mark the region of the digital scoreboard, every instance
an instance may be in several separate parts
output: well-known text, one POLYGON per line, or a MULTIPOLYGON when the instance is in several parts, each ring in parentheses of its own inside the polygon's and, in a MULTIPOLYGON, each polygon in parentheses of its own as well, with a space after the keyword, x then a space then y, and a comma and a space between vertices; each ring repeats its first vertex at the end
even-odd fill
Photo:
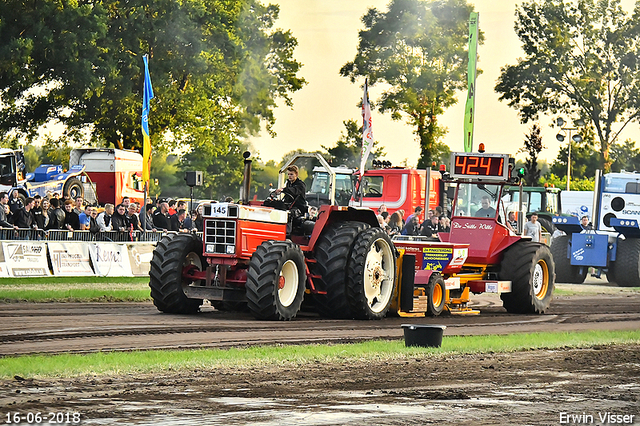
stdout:
POLYGON ((453 152, 451 159, 450 175, 454 178, 467 179, 474 179, 500 181, 505 181, 509 179, 509 154, 466 153, 460 152, 453 152))

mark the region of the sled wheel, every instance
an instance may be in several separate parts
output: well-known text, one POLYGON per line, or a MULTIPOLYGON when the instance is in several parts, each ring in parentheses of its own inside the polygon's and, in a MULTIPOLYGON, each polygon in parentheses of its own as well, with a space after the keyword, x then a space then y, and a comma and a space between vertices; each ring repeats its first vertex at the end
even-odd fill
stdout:
POLYGON ((192 281, 183 277, 183 270, 189 266, 201 271, 206 263, 202 256, 202 242, 197 236, 190 234, 169 234, 158 242, 153 254, 150 266, 150 280, 151 296, 156 307, 162 312, 169 313, 191 314, 197 312, 202 303, 202 299, 189 299, 185 294, 183 288, 189 285, 192 281))
POLYGON ((445 306, 446 296, 446 289, 444 280, 440 273, 433 273, 430 278, 426 289, 427 293, 427 310, 425 315, 430 316, 439 316, 443 311, 445 306))
POLYGON ((384 318, 389 309, 392 297, 394 293, 396 260, 393 245, 387 233, 383 229, 375 227, 365 230, 357 235, 347 266, 347 296, 351 311, 356 319, 363 319, 367 320, 384 318))
POLYGON ((568 257, 570 236, 566 235, 556 237, 552 240, 550 248, 555 265, 556 278, 555 281, 559 283, 568 283, 581 284, 585 280, 588 268, 584 267, 581 273, 581 268, 578 266, 571 265, 569 255, 568 257))
POLYGON ((542 314, 549 307, 552 297, 554 286, 555 270, 553 258, 548 247, 544 244, 527 241, 521 241, 508 248, 501 262, 500 280, 510 280, 512 284, 512 292, 501 294, 503 305, 509 313, 533 313, 542 314))
POLYGON ((324 317, 345 319, 353 317, 346 294, 346 275, 347 263, 356 237, 360 232, 369 227, 369 225, 361 222, 342 222, 330 225, 319 238, 314 251, 316 262, 311 265, 313 273, 321 277, 318 281, 317 289, 327 292, 324 294, 314 294, 313 298, 317 312, 324 317))
POLYGON ((306 279, 304 256, 300 248, 296 245, 289 241, 282 242, 268 241, 259 245, 251 258, 247 273, 246 292, 249 309, 255 318, 265 320, 290 320, 296 316, 303 301, 306 279))

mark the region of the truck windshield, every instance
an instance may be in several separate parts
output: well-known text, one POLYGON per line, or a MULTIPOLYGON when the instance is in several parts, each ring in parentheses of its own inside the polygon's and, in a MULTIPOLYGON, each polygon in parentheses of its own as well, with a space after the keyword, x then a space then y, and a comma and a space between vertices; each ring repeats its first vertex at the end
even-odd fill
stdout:
POLYGON ((15 162, 14 157, 10 155, 0 156, 0 184, 7 185, 15 185, 15 162))
POLYGON ((488 217, 495 218, 496 214, 496 208, 501 186, 496 184, 460 183, 458 186, 457 195, 454 206, 454 216, 483 217, 488 217))

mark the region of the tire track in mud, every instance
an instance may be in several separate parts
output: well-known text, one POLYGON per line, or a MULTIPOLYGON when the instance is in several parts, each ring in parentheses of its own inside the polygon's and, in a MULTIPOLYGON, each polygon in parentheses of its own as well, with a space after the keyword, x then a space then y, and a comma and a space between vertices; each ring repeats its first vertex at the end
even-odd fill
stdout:
POLYGON ((519 315, 507 314, 496 295, 474 296, 473 307, 482 310, 478 316, 449 316, 406 318, 391 317, 378 321, 359 321, 322 319, 313 313, 303 312, 292 321, 282 322, 257 321, 247 312, 218 312, 206 304, 198 315, 167 315, 159 313, 151 303, 48 303, 44 304, 22 303, 0 305, 0 357, 36 353, 80 353, 158 349, 221 348, 281 344, 339 343, 378 339, 402 339, 403 331, 400 325, 407 323, 447 325, 445 335, 468 335, 522 333, 549 331, 560 331, 640 329, 640 293, 631 293, 622 295, 560 296, 553 302, 549 313, 544 315, 519 315))

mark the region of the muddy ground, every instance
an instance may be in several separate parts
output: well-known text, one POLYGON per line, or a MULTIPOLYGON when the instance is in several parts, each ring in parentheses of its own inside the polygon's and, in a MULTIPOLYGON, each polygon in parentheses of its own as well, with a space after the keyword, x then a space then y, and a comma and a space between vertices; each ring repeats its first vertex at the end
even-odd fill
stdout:
POLYGON ((4 423, 9 412, 80 413, 82 424, 118 425, 123 424, 150 425, 347 425, 412 425, 435 424, 504 425, 617 424, 640 424, 640 345, 614 345, 579 349, 537 350, 503 354, 454 356, 446 355, 421 355, 408 358, 350 363, 318 363, 303 366, 285 365, 245 368, 201 369, 189 371, 86 378, 33 380, 18 377, 0 382, 0 405, 4 423), (600 418, 608 413, 620 422, 602 422, 600 418), (570 422, 568 416, 580 416, 583 421, 570 422))

